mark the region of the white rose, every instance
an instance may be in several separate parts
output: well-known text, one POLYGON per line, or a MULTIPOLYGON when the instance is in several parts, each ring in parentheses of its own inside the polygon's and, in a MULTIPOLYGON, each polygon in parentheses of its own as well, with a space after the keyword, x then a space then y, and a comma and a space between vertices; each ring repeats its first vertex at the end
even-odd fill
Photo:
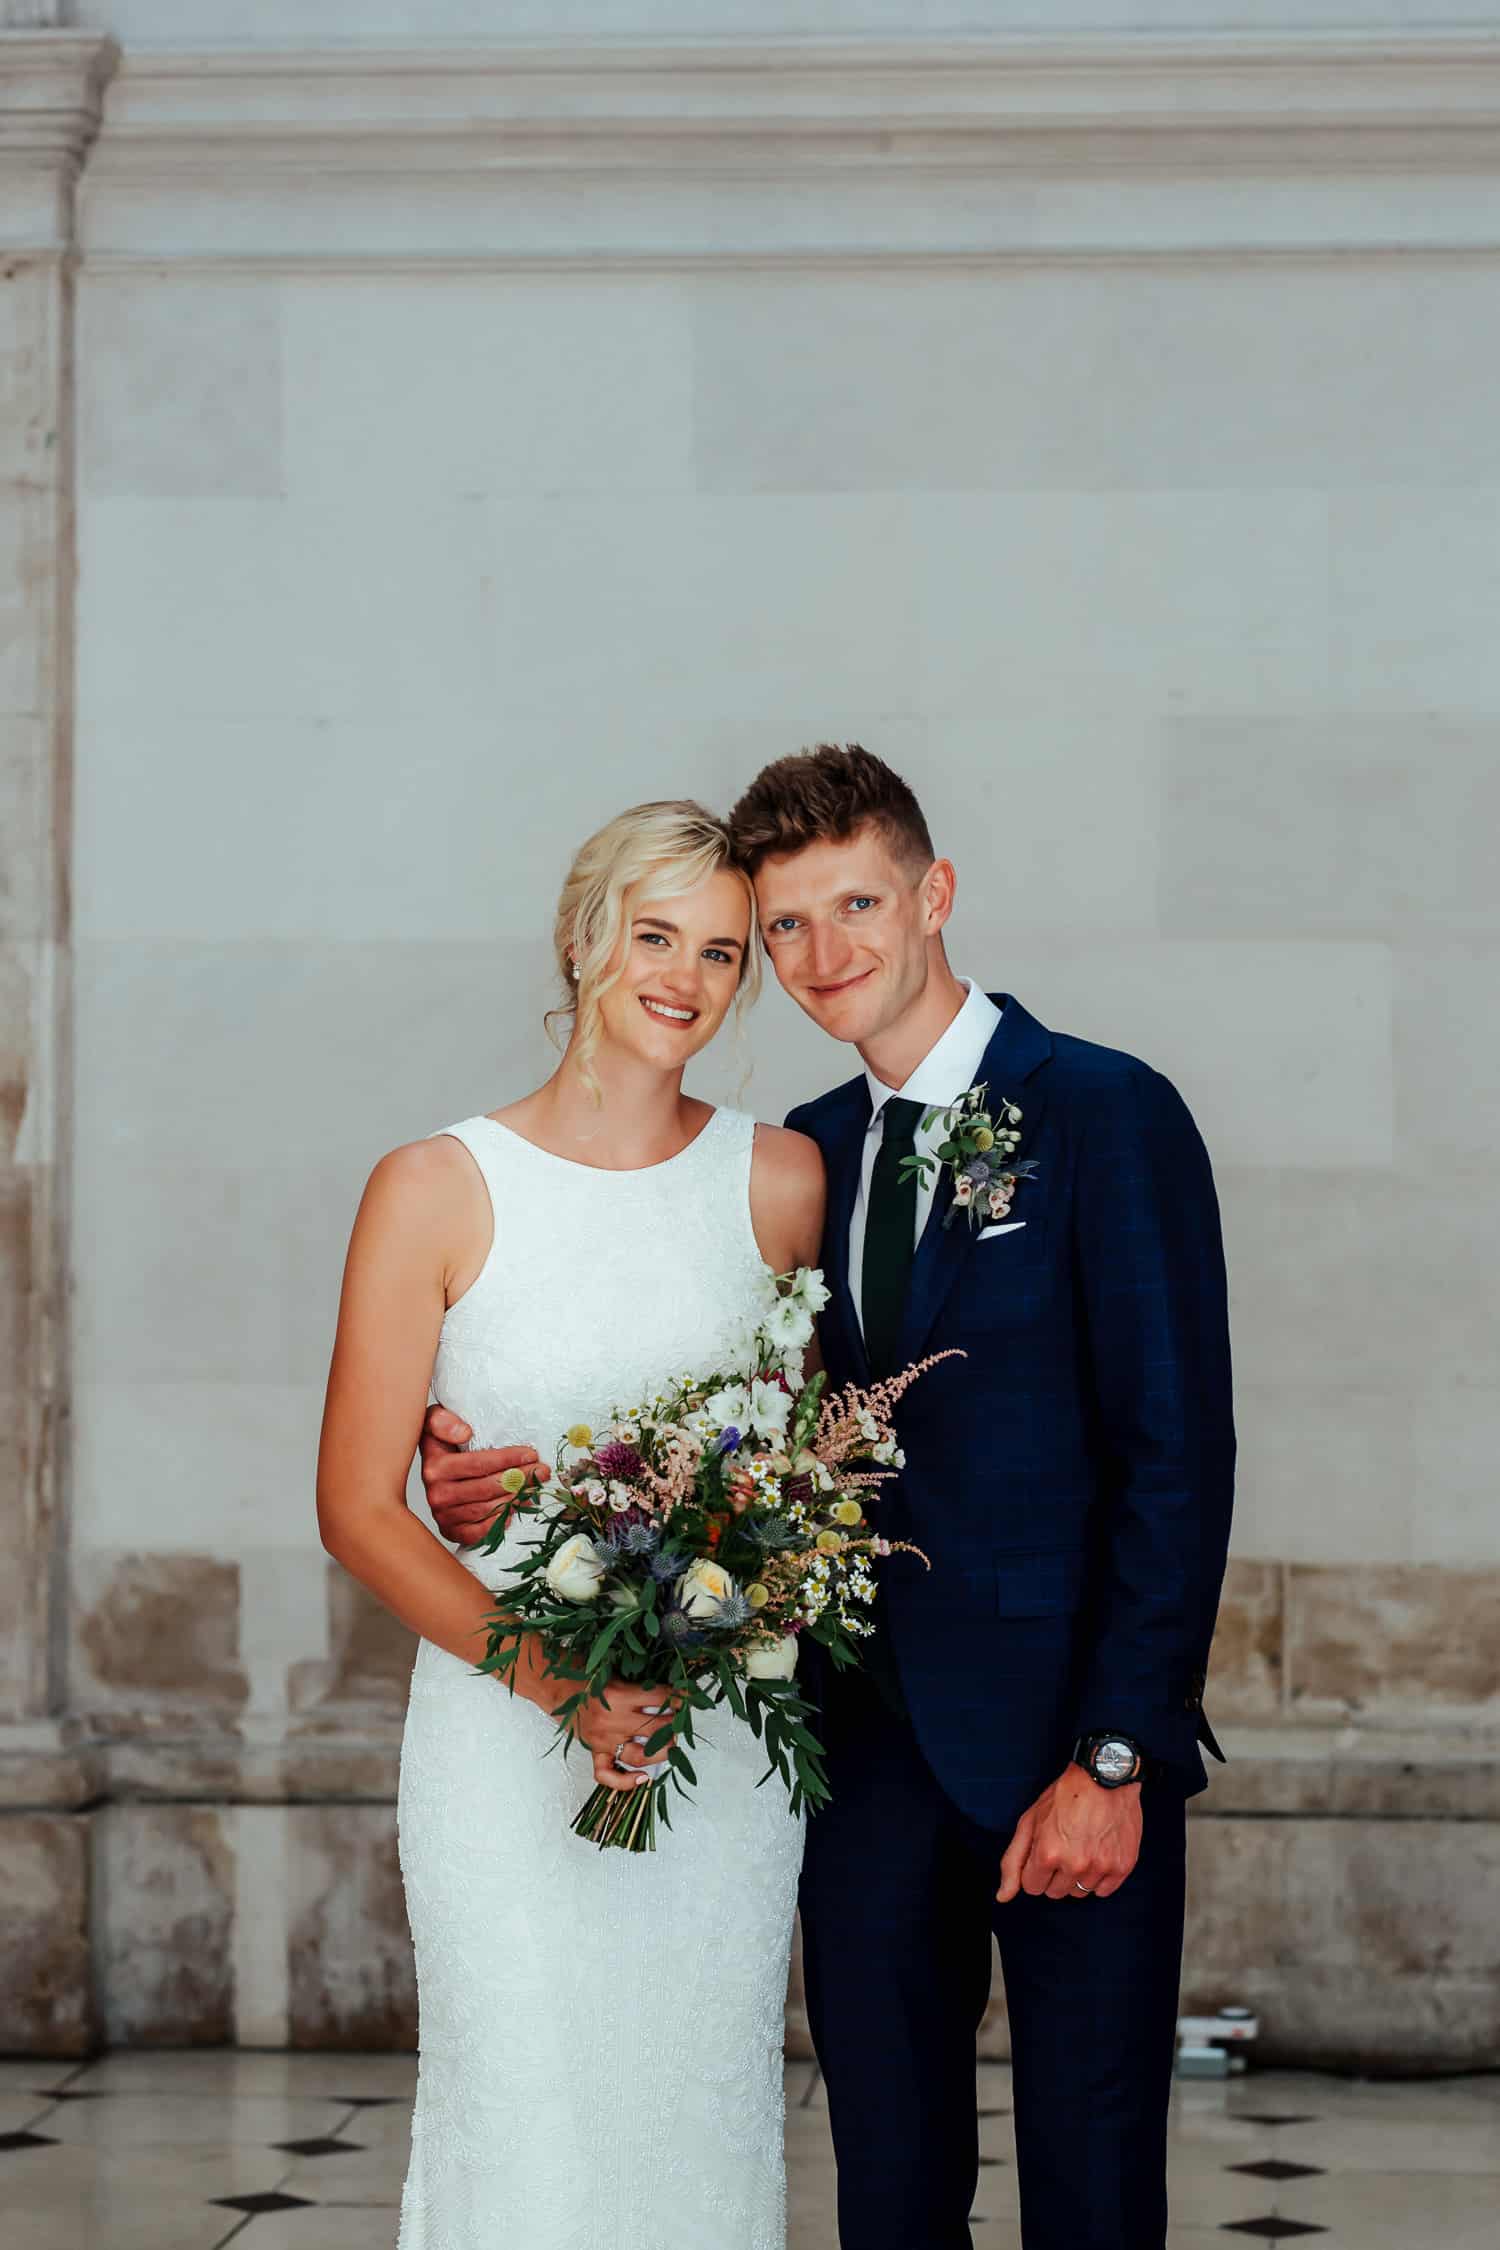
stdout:
POLYGON ((798 1643, 796 1634, 787 1634, 775 1645, 754 1647, 747 1651, 743 1660, 743 1668, 746 1676, 753 1679, 776 1679, 789 1680, 795 1672, 797 1663, 798 1643))
POLYGON ((750 1423, 757 1435, 768 1440, 782 1437, 787 1429, 792 1403, 789 1393, 776 1385, 757 1380, 753 1383, 750 1407, 750 1423))
POLYGON ((594 1542, 589 1534, 580 1532, 567 1539, 546 1565, 544 1575, 553 1592, 563 1599, 580 1604, 595 1599, 603 1583, 606 1572, 594 1552, 594 1542))
POLYGON ((736 1427, 743 1432, 747 1425, 751 1409, 750 1393, 743 1385, 731 1384, 706 1399, 704 1410, 712 1425, 719 1428, 736 1427))
POLYGON ((692 1564, 676 1583, 676 1593, 686 1615, 700 1621, 708 1621, 716 1617, 725 1600, 736 1590, 733 1578, 722 1566, 706 1558, 701 1558, 692 1564))

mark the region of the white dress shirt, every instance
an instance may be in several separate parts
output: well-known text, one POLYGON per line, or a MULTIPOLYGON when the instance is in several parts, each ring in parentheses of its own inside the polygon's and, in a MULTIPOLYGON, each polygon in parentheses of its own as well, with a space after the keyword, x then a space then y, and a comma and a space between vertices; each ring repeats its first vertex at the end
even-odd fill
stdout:
MULTIPOLYGON (((974 981, 963 978, 968 997, 950 1025, 900 1088, 889 1087, 865 1067, 873 1106, 863 1148, 860 1181, 850 1225, 849 1280, 855 1311, 862 1325, 861 1283, 865 1231, 872 1170, 883 1135, 884 1106, 894 1095, 919 1102, 927 1109, 946 1109, 975 1083, 983 1057, 1001 1019, 1001 1012, 974 981)), ((940 1172, 936 1165, 925 1179, 918 1177, 915 1239, 919 1241, 930 1216, 940 1172)), ((935 1120, 931 1131, 924 1134, 919 1120, 913 1153, 932 1158, 943 1136, 935 1120)))

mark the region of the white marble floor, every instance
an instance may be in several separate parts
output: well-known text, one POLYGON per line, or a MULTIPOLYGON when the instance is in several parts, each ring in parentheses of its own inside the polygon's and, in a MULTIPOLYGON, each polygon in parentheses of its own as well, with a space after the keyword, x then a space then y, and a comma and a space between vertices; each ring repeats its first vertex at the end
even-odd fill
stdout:
MULTIPOLYGON (((415 2065, 408 2056, 203 2052, 122 2053, 80 2066, 0 2061, 0 2250, 267 2250, 392 2250, 415 2065)), ((1182 2085, 1174 2101, 1171 2250, 1308 2239, 1309 2250, 1491 2250, 1500 2245, 1500 2075, 1394 2084, 1265 2071, 1232 2081, 1182 2085)), ((790 2250, 836 2250, 832 2166, 820 2082, 811 2064, 788 2065, 788 2149, 792 2216, 790 2250)), ((981 2070, 983 2168, 974 2217, 975 2250, 1019 2250, 1007 2068, 981 2070)))

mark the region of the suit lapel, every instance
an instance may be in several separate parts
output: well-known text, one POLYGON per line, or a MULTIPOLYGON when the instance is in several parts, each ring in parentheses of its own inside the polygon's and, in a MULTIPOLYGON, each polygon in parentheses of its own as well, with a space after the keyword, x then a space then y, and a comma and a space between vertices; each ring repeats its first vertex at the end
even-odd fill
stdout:
POLYGON ((862 1077, 851 1089, 848 1105, 831 1138, 822 1144, 827 1176, 828 1198, 824 1234, 824 1279, 832 1297, 829 1308, 841 1330, 846 1358, 855 1382, 867 1384, 870 1373, 861 1326, 849 1284, 849 1253, 851 1224, 860 1178, 865 1136, 871 1112, 868 1085, 862 1077))
MULTIPOLYGON (((953 1181, 945 1165, 942 1170, 929 1218, 917 1247, 910 1278, 897 1356, 898 1369, 920 1358, 943 1305, 978 1236, 964 1215, 946 1227, 944 1221, 953 1204, 953 1181)), ((1010 995, 992 995, 1003 1015, 972 1083, 985 1085, 991 1098, 1016 1097, 1018 1088, 1051 1057, 1051 1039, 1045 1028, 1010 995)), ((1032 1117, 1027 1104, 1020 1104, 1025 1112, 1020 1157, 1030 1154, 1032 1117)))

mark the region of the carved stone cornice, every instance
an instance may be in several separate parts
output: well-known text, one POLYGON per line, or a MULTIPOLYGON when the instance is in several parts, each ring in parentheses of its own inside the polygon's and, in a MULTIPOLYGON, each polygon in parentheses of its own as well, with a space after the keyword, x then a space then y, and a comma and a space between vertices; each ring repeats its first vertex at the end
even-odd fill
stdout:
POLYGON ((91 163, 83 228, 91 257, 289 263, 622 264, 789 263, 1500 248, 1500 36, 1208 36, 1193 38, 1127 38, 562 44, 444 52, 153 53, 129 56, 111 93, 106 129, 91 163))
POLYGON ((119 57, 113 42, 97 34, 59 30, 0 30, 0 250, 60 254, 72 244, 74 187, 100 123, 104 91, 119 57))

